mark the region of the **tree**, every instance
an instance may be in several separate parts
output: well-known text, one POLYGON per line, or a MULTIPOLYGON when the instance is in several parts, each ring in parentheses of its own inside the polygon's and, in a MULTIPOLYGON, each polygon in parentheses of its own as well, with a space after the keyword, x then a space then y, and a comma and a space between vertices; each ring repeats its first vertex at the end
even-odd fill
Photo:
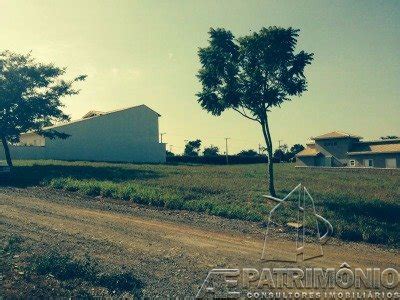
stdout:
POLYGON ((244 117, 260 124, 266 145, 269 159, 268 169, 269 173, 269 188, 271 196, 276 196, 274 184, 274 178, 272 158, 272 140, 268 116, 272 108, 279 107, 286 101, 290 101, 292 96, 300 96, 307 88, 307 83, 304 73, 304 68, 312 62, 313 54, 302 51, 295 53, 299 30, 291 28, 269 27, 249 35, 236 39, 230 31, 222 28, 215 29, 211 28, 209 32, 209 46, 199 49, 198 54, 200 59, 201 67, 197 75, 202 85, 202 91, 197 93, 198 101, 203 108, 212 114, 218 116, 227 109, 232 109, 244 117))
POLYGON ((166 156, 168 157, 172 157, 176 155, 172 152, 168 150, 166 150, 166 156))
POLYGON ((283 150, 285 152, 289 151, 288 150, 288 145, 286 144, 284 144, 279 147, 279 148, 283 150))
POLYGON ((44 131, 43 128, 60 121, 69 121, 69 116, 60 111, 63 106, 60 99, 63 97, 78 94, 79 90, 74 89, 73 86, 76 82, 84 80, 87 75, 81 75, 71 80, 62 79, 67 69, 57 67, 52 64, 37 63, 30 53, 24 55, 13 53, 9 51, 4 51, 0 53, 0 137, 5 152, 7 163, 12 167, 12 160, 9 148, 8 143, 18 143, 20 134, 29 131, 34 131, 43 136, 50 138, 67 138, 69 135, 53 130, 48 130, 44 131))
POLYGON ((184 155, 189 156, 198 156, 199 154, 200 149, 201 145, 201 140, 198 139, 193 141, 188 141, 185 146, 184 153, 184 155))
POLYGON ((273 161, 278 163, 282 162, 286 162, 288 157, 288 153, 283 150, 284 149, 278 148, 280 149, 276 149, 273 154, 273 161))
POLYGON ((255 150, 251 149, 247 150, 243 150, 241 151, 236 155, 240 156, 244 156, 251 157, 257 156, 258 154, 255 150))
POLYGON ((290 148, 290 152, 294 154, 295 155, 305 149, 305 147, 303 145, 299 144, 295 144, 290 148))
POLYGON ((394 135, 387 135, 389 136, 384 136, 379 139, 385 140, 396 139, 400 138, 399 137, 394 135))
POLYGON ((296 154, 300 152, 305 149, 303 145, 299 144, 295 144, 289 149, 291 150, 287 153, 288 161, 295 161, 295 158, 296 154))
POLYGON ((203 154, 205 156, 218 156, 219 154, 219 148, 217 146, 211 145, 210 146, 204 149, 203 154))

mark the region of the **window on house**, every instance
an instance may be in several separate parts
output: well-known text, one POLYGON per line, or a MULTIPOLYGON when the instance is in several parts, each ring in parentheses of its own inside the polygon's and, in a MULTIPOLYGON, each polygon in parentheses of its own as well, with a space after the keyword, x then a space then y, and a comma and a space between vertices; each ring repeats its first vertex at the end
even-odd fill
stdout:
POLYGON ((355 160, 350 160, 350 166, 353 167, 357 164, 356 163, 355 160))
POLYGON ((336 146, 337 144, 337 142, 326 142, 325 141, 324 146, 336 146))
POLYGON ((373 159, 364 159, 364 166, 367 167, 372 167, 374 166, 374 162, 373 159))

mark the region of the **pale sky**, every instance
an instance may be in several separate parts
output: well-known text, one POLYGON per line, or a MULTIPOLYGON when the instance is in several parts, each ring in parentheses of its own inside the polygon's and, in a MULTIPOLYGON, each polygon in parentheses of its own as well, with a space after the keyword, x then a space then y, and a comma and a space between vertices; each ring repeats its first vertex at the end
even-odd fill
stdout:
POLYGON ((30 52, 42 62, 53 62, 58 66, 68 67, 68 75, 88 74, 88 79, 80 85, 81 94, 65 99, 66 110, 76 120, 90 110, 105 111, 142 104, 146 104, 161 114, 160 131, 165 132, 164 141, 173 146, 173 152, 182 152, 185 139, 201 139, 204 146, 217 145, 224 151, 225 143, 224 137, 230 137, 229 152, 233 153, 250 148, 257 149, 262 139, 260 126, 232 112, 226 112, 220 117, 215 117, 202 110, 194 95, 201 88, 195 75, 199 68, 197 49, 206 45, 209 27, 223 27, 229 29, 238 37, 266 26, 290 26, 301 29, 298 48, 315 53, 315 60, 308 70, 309 90, 302 96, 273 111, 270 118, 274 145, 277 146, 279 140, 290 145, 297 143, 305 144, 309 137, 334 130, 342 130, 372 139, 385 135, 400 135, 400 1, 299 1, 231 1, 159 1, 87 1, 38 1, 0 0, 0 49, 23 53, 30 52))

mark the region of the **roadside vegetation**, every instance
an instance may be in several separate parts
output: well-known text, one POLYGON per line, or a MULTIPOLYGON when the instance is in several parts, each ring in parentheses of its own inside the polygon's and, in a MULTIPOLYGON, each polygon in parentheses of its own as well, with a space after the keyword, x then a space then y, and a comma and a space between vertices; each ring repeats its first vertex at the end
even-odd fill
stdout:
POLYGON ((65 254, 52 250, 38 249, 29 241, 25 241, 20 236, 12 235, 4 239, 5 243, 1 247, 0 255, 3 261, 1 274, 4 281, 4 286, 3 294, 6 298, 45 297, 65 297, 84 298, 103 297, 124 296, 129 298, 138 299, 142 296, 143 283, 134 277, 133 273, 123 270, 116 272, 110 272, 104 268, 94 259, 87 255, 79 259, 73 257, 69 254, 65 254))
MULTIPOLYGON (((264 225, 268 220, 268 213, 275 203, 270 203, 261 196, 268 193, 267 167, 263 164, 219 166, 206 165, 149 165, 47 161, 17 161, 14 176, 10 182, 4 184, 21 187, 41 185, 55 189, 61 189, 94 197, 101 197, 119 199, 140 204, 170 209, 181 209, 205 213, 224 217, 259 222, 264 225)), ((283 197, 300 183, 307 187, 315 201, 317 211, 332 223, 335 236, 344 240, 359 241, 400 247, 400 221, 398 217, 400 213, 400 173, 396 170, 326 170, 295 168, 293 164, 277 164, 276 173, 276 185, 278 196, 283 197)), ((288 217, 284 214, 280 217, 284 220, 288 217)))

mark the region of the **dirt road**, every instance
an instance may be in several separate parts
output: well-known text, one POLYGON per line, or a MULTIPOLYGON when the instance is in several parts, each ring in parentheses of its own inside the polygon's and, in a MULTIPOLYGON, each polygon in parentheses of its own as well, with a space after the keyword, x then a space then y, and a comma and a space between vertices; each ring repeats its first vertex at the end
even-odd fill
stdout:
MULTIPOLYGON (((15 189, 0 189, 0 227, 2 232, 20 235, 27 239, 34 241, 37 247, 54 248, 69 252, 78 256, 88 253, 99 259, 109 268, 122 267, 131 270, 138 277, 143 280, 146 286, 143 292, 145 296, 161 296, 194 295, 205 278, 210 269, 220 267, 230 268, 253 267, 259 269, 270 266, 260 261, 263 242, 263 228, 257 224, 248 222, 230 220, 199 214, 151 209, 119 201, 86 198, 64 193, 57 194, 53 191, 38 188, 21 190, 15 189)), ((364 244, 342 243, 333 240, 324 247, 324 256, 308 262, 308 266, 331 267, 338 268, 345 261, 352 267, 393 267, 400 270, 399 251, 388 251, 382 248, 364 244)), ((283 253, 292 242, 283 239, 273 251, 283 253)))

